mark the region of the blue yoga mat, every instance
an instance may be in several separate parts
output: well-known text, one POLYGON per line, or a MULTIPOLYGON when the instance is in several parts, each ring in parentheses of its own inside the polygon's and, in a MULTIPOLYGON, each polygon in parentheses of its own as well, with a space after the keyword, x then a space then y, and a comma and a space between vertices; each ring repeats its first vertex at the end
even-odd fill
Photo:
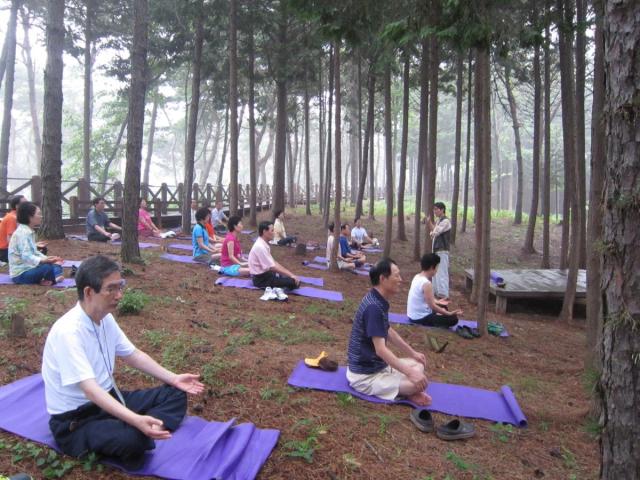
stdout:
MULTIPOLYGON (((156 449, 146 453, 146 460, 141 469, 127 472, 136 475, 145 475, 178 480, 206 480, 214 478, 251 480, 255 478, 278 441, 279 430, 262 430, 249 423, 235 425, 235 418, 225 423, 217 422, 210 422, 198 417, 186 417, 169 440, 156 441, 156 449)), ((41 375, 37 374, 0 387, 0 428, 39 443, 58 449, 48 427, 49 416, 45 408, 44 386, 41 375)), ((125 470, 122 466, 115 464, 110 465, 125 470)))
MULTIPOLYGON (((433 403, 426 409, 452 415, 473 418, 478 418, 492 421, 512 424, 519 427, 527 427, 527 420, 518 403, 510 387, 504 386, 497 392, 460 385, 430 382, 426 391, 432 398, 433 403)), ((346 376, 346 367, 341 366, 336 372, 329 372, 307 366, 301 360, 296 366, 288 380, 289 385, 296 387, 347 393, 366 401, 389 404, 394 403, 407 404, 417 408, 423 408, 407 400, 399 400, 389 401, 355 391, 349 386, 346 376)))

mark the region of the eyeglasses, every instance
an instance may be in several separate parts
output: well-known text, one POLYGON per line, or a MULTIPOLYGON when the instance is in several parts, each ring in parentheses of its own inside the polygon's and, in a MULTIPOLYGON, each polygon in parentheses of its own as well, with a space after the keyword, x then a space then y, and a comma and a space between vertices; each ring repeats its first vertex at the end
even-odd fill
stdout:
POLYGON ((116 284, 112 284, 108 286, 103 290, 105 290, 107 294, 112 295, 125 290, 126 284, 126 280, 122 279, 124 280, 122 280, 116 284))

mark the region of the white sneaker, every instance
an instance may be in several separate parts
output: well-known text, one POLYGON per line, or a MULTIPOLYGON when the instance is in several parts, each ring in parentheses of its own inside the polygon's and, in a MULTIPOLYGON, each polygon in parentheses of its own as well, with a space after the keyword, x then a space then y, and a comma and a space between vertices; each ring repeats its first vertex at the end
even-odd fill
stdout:
POLYGON ((266 287, 264 294, 260 297, 260 300, 267 301, 277 299, 277 295, 276 294, 271 287, 266 287))
POLYGON ((284 292, 282 288, 274 288, 273 291, 278 301, 287 301, 288 299, 288 297, 284 292))
POLYGON ((221 266, 215 264, 211 264, 210 267, 211 270, 218 272, 220 272, 221 268, 221 266))
POLYGON ((120 235, 116 233, 113 233, 111 237, 111 241, 116 241, 120 239, 120 235))
POLYGON ((0 261, 0 267, 5 267, 3 266, 7 265, 7 263, 2 261, 0 261))

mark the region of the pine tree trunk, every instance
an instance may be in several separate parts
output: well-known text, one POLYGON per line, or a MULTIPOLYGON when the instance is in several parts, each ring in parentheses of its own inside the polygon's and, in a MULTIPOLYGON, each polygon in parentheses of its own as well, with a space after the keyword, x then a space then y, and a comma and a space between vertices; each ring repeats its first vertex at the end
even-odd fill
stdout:
POLYGON ((640 337, 640 294, 640 196, 637 188, 640 183, 640 138, 638 134, 638 87, 640 80, 638 53, 640 49, 640 3, 631 0, 621 1, 607 0, 605 4, 604 21, 604 53, 606 88, 604 111, 605 126, 604 133, 606 165, 605 169, 602 265, 602 339, 601 346, 602 372, 598 391, 602 406, 600 447, 601 453, 600 479, 634 480, 640 477, 640 450, 637 445, 640 434, 640 337))
POLYGON ((322 78, 322 65, 323 53, 321 49, 318 58, 318 108, 319 112, 318 119, 318 142, 319 164, 319 186, 317 202, 318 202, 320 212, 324 212, 324 160, 324 131, 325 127, 324 112, 324 92, 322 78))
POLYGON ((370 139, 373 133, 373 129, 375 101, 375 77, 372 65, 369 71, 367 85, 368 104, 367 113, 367 118, 364 136, 362 158, 362 166, 359 179, 359 184, 355 210, 355 218, 360 218, 363 214, 363 203, 369 166, 368 165, 370 139))
MULTIPOLYGON (((576 4, 576 14, 577 26, 575 48, 576 74, 575 78, 576 96, 576 161, 578 164, 578 172, 577 185, 579 198, 586 199, 585 131, 585 70, 586 32, 587 27, 586 14, 586 0, 575 0, 576 4)), ((587 219, 586 204, 586 200, 577 205, 580 210, 580 223, 579 264, 580 268, 585 268, 586 264, 586 223, 587 219)))
POLYGON ((62 164, 61 155, 62 133, 62 109, 63 97, 62 92, 64 32, 64 16, 65 4, 64 0, 50 0, 48 4, 46 31, 47 60, 44 78, 43 148, 42 161, 42 207, 43 221, 39 231, 39 237, 49 239, 55 239, 64 238, 62 217, 61 172, 62 164))
POLYGON ((458 52, 457 56, 456 75, 456 103, 455 136, 454 159, 454 177, 452 198, 451 207, 451 243, 455 244, 456 239, 458 210, 460 174, 461 140, 462 109, 463 95, 463 86, 464 68, 462 52, 458 52))
POLYGON ((466 149, 465 174, 463 196, 463 215, 461 229, 461 233, 465 233, 467 221, 470 167, 471 145, 471 128, 472 100, 473 52, 470 48, 469 54, 468 67, 467 100, 467 117, 466 140, 466 149))
POLYGON ((304 153, 305 159, 305 197, 306 215, 311 215, 311 190, 312 186, 311 182, 310 161, 310 131, 309 98, 308 81, 305 72, 304 97, 304 141, 305 149, 304 153))
POLYGON ((159 101, 159 94, 157 86, 153 94, 153 103, 147 145, 147 149, 144 168, 143 179, 143 183, 148 186, 149 182, 150 167, 153 154, 154 142, 158 107, 159 101))
MULTIPOLYGON (((549 23, 547 22, 545 29, 544 52, 544 123, 543 130, 544 146, 542 199, 543 205, 543 226, 542 255, 541 268, 546 269, 550 268, 550 239, 551 185, 551 119, 552 115, 551 108, 551 58, 550 47, 551 39, 549 23)), ((545 0, 545 17, 548 17, 551 0, 545 0)))
MULTIPOLYGON (((340 58, 341 42, 337 40, 334 44, 334 52, 333 56, 334 64, 333 71, 335 78, 334 84, 335 94, 335 148, 334 152, 335 160, 335 177, 334 232, 338 232, 340 228, 341 222, 340 211, 342 196, 341 136, 341 82, 340 71, 341 63, 340 58)), ((339 246, 337 239, 333 244, 330 261, 332 271, 338 272, 339 268, 337 262, 337 254, 339 246)))
POLYGON ((332 183, 332 163, 331 159, 332 151, 332 118, 333 98, 335 66, 334 61, 334 54, 332 49, 329 56, 329 82, 328 114, 326 118, 327 130, 327 134, 325 172, 325 184, 324 199, 323 203, 324 207, 323 216, 323 225, 326 227, 329 223, 331 201, 332 183))
POLYGON ((533 70, 534 82, 534 122, 533 141, 532 164, 532 180, 531 203, 529 214, 528 225, 523 248, 523 252, 528 253, 535 253, 534 242, 534 238, 535 228, 538 210, 539 190, 539 170, 541 143, 541 87, 540 64, 540 45, 536 44, 534 48, 533 70))
POLYGON ((230 109, 228 104, 225 113, 225 123, 223 139, 223 151, 222 151, 219 169, 218 176, 216 184, 218 188, 222 187, 223 180, 224 170, 229 142, 229 125, 230 109))
POLYGON ((122 225, 122 238, 121 257, 123 262, 140 262, 140 252, 138 242, 138 232, 137 228, 141 173, 143 133, 144 127, 145 102, 147 75, 148 19, 148 7, 147 0, 135 0, 133 7, 134 11, 133 42, 131 49, 131 83, 129 91, 129 102, 125 181, 124 190, 124 203, 122 225))
POLYGON ((387 61, 385 66, 384 83, 384 122, 385 144, 386 182, 386 211, 385 222, 384 245, 383 257, 389 257, 391 252, 392 237, 393 229, 393 206, 394 201, 393 166, 392 141, 391 108, 391 68, 390 61, 387 61))
POLYGON ((372 129, 369 136, 370 143, 369 154, 369 162, 371 171, 369 177, 369 207, 368 218, 371 220, 375 220, 375 203, 376 195, 375 190, 376 174, 378 171, 375 166, 374 146, 375 140, 375 131, 372 123, 372 129))
POLYGON ((2 124, 0 136, 0 195, 7 191, 7 186, 10 139, 11 135, 11 114, 13 102, 14 83, 16 46, 16 37, 17 15, 20 4, 20 0, 12 0, 11 5, 10 18, 7 35, 5 41, 7 48, 5 77, 3 113, 2 124))
MULTIPOLYGON (((434 33, 430 38, 429 83, 428 149, 427 156, 427 160, 424 167, 427 175, 426 192, 426 198, 423 198, 423 204, 426 200, 426 218, 432 218, 433 214, 432 209, 435 202, 435 193, 437 169, 437 137, 438 115, 438 82, 440 57, 439 50, 439 43, 437 38, 434 33)), ((432 242, 426 241, 424 250, 428 253, 432 253, 432 242)), ((425 238, 430 239, 429 223, 425 221, 425 238)), ((435 12, 436 10, 436 2, 431 2, 435 12)))
POLYGON ((202 63, 202 52, 204 35, 203 0, 199 0, 199 13, 196 19, 194 43, 194 50, 192 62, 192 76, 191 103, 189 109, 189 116, 185 156, 185 163, 183 187, 182 210, 182 230, 183 234, 189 234, 191 231, 191 200, 193 187, 197 124, 200 95, 200 75, 202 63))
MULTIPOLYGON (((248 71, 247 73, 249 85, 248 99, 249 105, 249 153, 250 175, 250 206, 249 225, 255 227, 257 223, 257 163, 256 140, 255 103, 255 60, 254 19, 253 14, 249 20, 249 29, 247 36, 249 54, 248 71)), ((256 3, 252 0, 249 7, 253 11, 256 3)))
POLYGON ((23 42, 23 59, 26 67, 28 80, 29 92, 29 102, 32 125, 32 130, 35 148, 35 152, 38 169, 39 176, 42 157, 42 142, 39 121, 39 115, 37 103, 37 96, 35 84, 35 76, 34 65, 32 59, 32 51, 30 41, 30 14, 22 10, 22 23, 24 35, 23 42))
POLYGON ((523 182, 523 163, 521 142, 520 133, 520 126, 518 118, 518 110, 511 82, 511 77, 510 68, 507 64, 504 71, 505 76, 504 81, 508 99, 510 115, 512 120, 514 134, 516 153, 517 180, 516 199, 515 206, 514 225, 520 225, 522 221, 523 182))
POLYGON ((602 221, 604 213, 602 199, 605 165, 605 142, 602 134, 604 123, 603 113, 605 88, 604 66, 603 8, 602 1, 595 1, 594 5, 595 13, 595 32, 594 36, 595 48, 593 83, 593 94, 591 132, 591 183, 589 205, 587 263, 586 327, 587 343, 585 362, 585 369, 594 368, 599 371, 600 353, 596 350, 600 345, 599 335, 602 329, 601 319, 602 293, 600 289, 602 268, 601 261, 601 254, 597 246, 602 244, 603 226, 602 221))
POLYGON ((397 223, 397 239, 403 242, 407 240, 405 229, 404 208, 404 198, 406 182, 407 154, 408 139, 409 117, 410 73, 410 55, 406 54, 404 63, 403 86, 402 123, 402 131, 400 160, 398 190, 397 223))
POLYGON ((93 63, 92 52, 93 34, 94 4, 93 0, 86 0, 85 5, 84 51, 84 89, 83 112, 83 177, 85 181, 90 182, 91 178, 91 145, 92 123, 93 91, 92 93, 92 71, 93 63))
POLYGON ((424 171, 427 154, 428 110, 429 50, 429 40, 425 37, 422 42, 420 69, 420 91, 418 157, 416 171, 416 191, 415 206, 414 229, 414 248, 413 255, 415 261, 419 261, 422 254, 421 245, 421 216, 423 201, 422 197, 424 188, 424 171))
POLYGON ((236 215, 239 212, 238 195, 238 115, 237 111, 238 105, 237 38, 237 0, 229 0, 229 40, 228 44, 229 54, 229 94, 230 116, 230 174, 229 197, 230 201, 229 210, 232 215, 236 215))

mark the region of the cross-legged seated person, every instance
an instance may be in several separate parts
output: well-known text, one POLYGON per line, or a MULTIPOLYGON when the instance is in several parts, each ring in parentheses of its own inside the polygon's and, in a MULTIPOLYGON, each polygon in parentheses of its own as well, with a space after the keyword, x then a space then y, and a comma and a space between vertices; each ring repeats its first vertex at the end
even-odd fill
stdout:
POLYGON ((360 392, 387 400, 392 400, 399 396, 404 397, 419 405, 430 405, 431 397, 425 393, 427 379, 425 375, 426 357, 409 346, 388 323, 389 301, 398 291, 402 280, 399 269, 393 260, 387 258, 379 261, 370 271, 370 277, 373 287, 363 298, 354 318, 348 348, 348 361, 347 378, 351 387, 360 392), (390 344, 399 350, 404 358, 399 358, 389 349, 390 344))
POLYGON ((28 200, 22 195, 14 195, 10 201, 10 209, 0 221, 0 266, 1 266, 9 262, 8 257, 8 248, 11 237, 17 228, 17 209, 20 203, 26 202, 28 200))
POLYGON ((193 260, 202 263, 209 263, 213 260, 220 258, 220 253, 221 249, 218 244, 210 245, 209 235, 206 228, 206 224, 210 219, 210 210, 206 207, 200 207, 196 213, 196 220, 197 222, 192 231, 193 260))
POLYGON ((228 227, 227 225, 228 219, 226 215, 223 210, 223 205, 221 201, 217 201, 214 208, 212 209, 211 214, 212 214, 211 219, 212 225, 215 231, 219 235, 225 235, 228 231, 228 227))
POLYGON ((231 276, 249 276, 250 272, 247 261, 242 260, 242 251, 238 236, 243 227, 240 216, 231 216, 228 221, 228 226, 229 232, 225 237, 222 246, 220 262, 221 266, 219 273, 231 276))
POLYGON ((175 232, 171 231, 164 232, 155 225, 147 209, 147 203, 145 199, 141 199, 138 215, 138 232, 139 236, 162 238, 175 237, 175 232))
POLYGON ((110 240, 118 240, 121 236, 117 233, 111 233, 107 231, 107 228, 114 229, 120 231, 122 230, 120 226, 112 223, 104 211, 106 204, 104 198, 98 197, 92 200, 93 208, 87 213, 86 225, 87 237, 89 241, 106 242, 110 240))
MULTIPOLYGON (((328 225, 328 237, 327 242, 326 253, 327 265, 330 266, 330 260, 335 240, 334 231, 334 224, 333 222, 328 225)), ((342 270, 353 270, 356 268, 354 260, 348 260, 341 256, 341 251, 338 247, 337 254, 337 259, 338 267, 342 270)))
POLYGON ((271 287, 272 288, 283 288, 294 289, 299 287, 301 281, 295 275, 283 266, 274 260, 271 254, 269 243, 273 238, 274 233, 273 228, 273 223, 268 221, 262 221, 258 227, 258 237, 251 249, 249 254, 248 263, 254 286, 261 288, 271 287))
POLYGON ((62 258, 55 256, 47 256, 37 250, 34 228, 40 225, 42 217, 40 208, 29 202, 24 202, 19 204, 16 217, 18 226, 11 237, 8 250, 9 270, 12 281, 17 284, 39 284, 47 287, 63 280, 62 258))
POLYGON ((361 249, 363 246, 372 244, 375 245, 378 243, 377 239, 373 239, 369 237, 365 228, 361 226, 361 221, 360 217, 356 217, 354 221, 354 226, 351 230, 351 247, 357 249, 361 249))
POLYGON ((341 233, 339 241, 340 243, 340 253, 342 257, 349 261, 354 261, 357 267, 364 263, 366 261, 366 257, 364 253, 352 250, 349 241, 349 237, 351 233, 349 224, 347 222, 341 226, 341 233))
POLYGON ((287 246, 291 244, 296 243, 298 237, 294 236, 288 236, 284 224, 284 210, 278 210, 274 212, 274 237, 270 243, 281 246, 287 246))
POLYGON ((185 392, 195 394, 201 393, 204 387, 194 374, 175 374, 162 367, 149 356, 135 347, 120 328, 112 314, 122 296, 124 283, 116 263, 104 256, 94 256, 82 262, 75 276, 79 301, 73 308, 55 322, 48 335, 43 352, 42 372, 47 410, 51 416, 49 425, 57 444, 65 454, 81 457, 93 452, 123 462, 128 468, 136 469, 142 466, 145 451, 155 448, 155 440, 168 439, 179 426, 186 412, 187 400, 185 392), (113 378, 117 356, 129 367, 135 368, 155 378, 165 385, 154 388, 128 392, 119 390, 113 378))
POLYGON ((438 305, 434 296, 432 282, 433 277, 435 276, 440 262, 440 257, 436 254, 432 253, 423 255, 421 259, 421 272, 414 276, 408 295, 407 304, 407 315, 412 322, 435 327, 442 327, 447 328, 458 324, 458 315, 462 315, 462 310, 458 310, 450 312, 438 305))

